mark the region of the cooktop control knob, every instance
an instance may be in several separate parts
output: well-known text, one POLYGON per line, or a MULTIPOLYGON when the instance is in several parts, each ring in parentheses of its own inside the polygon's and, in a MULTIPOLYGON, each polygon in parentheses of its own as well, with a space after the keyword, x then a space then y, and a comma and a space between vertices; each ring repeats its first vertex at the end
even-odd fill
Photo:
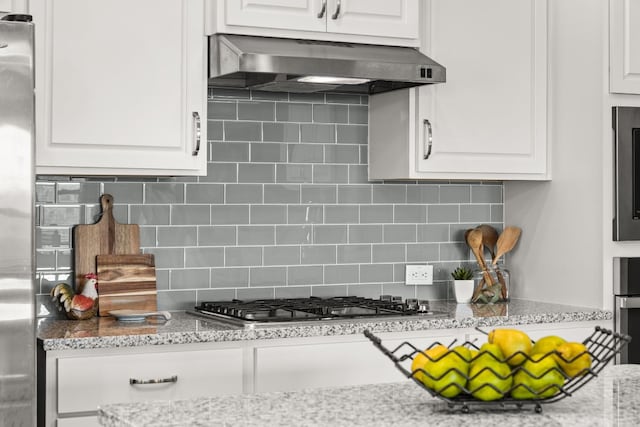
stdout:
POLYGON ((405 303, 407 311, 417 311, 418 307, 418 299, 412 298, 407 298, 405 303))
POLYGON ((418 303, 418 309, 417 311, 421 313, 425 313, 429 312, 429 301, 427 300, 420 300, 418 303))

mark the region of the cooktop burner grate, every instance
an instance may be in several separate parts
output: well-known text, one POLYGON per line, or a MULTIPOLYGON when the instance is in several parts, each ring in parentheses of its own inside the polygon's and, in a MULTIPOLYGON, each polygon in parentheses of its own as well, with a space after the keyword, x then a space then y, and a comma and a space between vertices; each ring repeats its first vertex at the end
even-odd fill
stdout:
POLYGON ((404 303, 400 297, 383 296, 379 299, 350 296, 346 297, 318 298, 320 297, 276 299, 213 301, 203 302, 195 308, 196 312, 225 319, 233 319, 241 321, 266 323, 273 322, 288 322, 293 321, 360 318, 386 316, 400 316, 420 314, 434 314, 428 310, 428 302, 409 299, 404 303))

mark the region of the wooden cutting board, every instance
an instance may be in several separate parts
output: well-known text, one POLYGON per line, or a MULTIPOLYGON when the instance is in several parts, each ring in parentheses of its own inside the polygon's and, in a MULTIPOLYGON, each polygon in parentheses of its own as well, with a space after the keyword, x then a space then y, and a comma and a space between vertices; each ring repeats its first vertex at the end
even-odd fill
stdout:
POLYGON ((97 273, 96 264, 96 256, 104 254, 140 254, 140 246, 139 228, 137 224, 120 224, 115 221, 113 215, 113 197, 109 194, 103 194, 100 199, 102 211, 101 216, 97 223, 76 225, 73 230, 74 268, 76 288, 80 291, 85 281, 85 275, 89 273, 97 273))
POLYGON ((128 309, 150 311, 157 311, 157 298, 154 254, 137 254, 135 255, 97 255, 98 294, 99 300, 99 316, 107 316, 111 310, 128 309))

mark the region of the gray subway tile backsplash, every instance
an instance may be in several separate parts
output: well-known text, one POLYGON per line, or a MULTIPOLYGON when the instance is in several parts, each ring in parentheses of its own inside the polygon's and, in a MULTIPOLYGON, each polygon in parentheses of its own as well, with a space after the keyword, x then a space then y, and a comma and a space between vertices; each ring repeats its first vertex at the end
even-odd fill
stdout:
POLYGON ((324 265, 324 283, 330 284, 359 283, 359 266, 349 264, 341 265, 324 265))
POLYGON ((260 184, 226 184, 224 190, 225 203, 236 203, 259 204, 263 202, 263 186, 260 184))
POLYGON ((249 226, 238 226, 238 232, 237 239, 238 245, 271 245, 275 244, 275 227, 271 225, 265 226, 259 226, 251 225, 249 226))
POLYGON ((278 102, 276 105, 276 120, 280 122, 312 122, 312 104, 290 103, 278 102))
POLYGON ((238 111, 238 120, 275 121, 275 102, 246 102, 242 101, 237 103, 238 111))
POLYGON ((300 125, 296 123, 268 122, 264 122, 263 125, 263 141, 270 142, 300 142, 300 125))
POLYGON ((175 225, 210 224, 211 220, 210 217, 210 212, 211 208, 210 205, 173 205, 171 209, 171 224, 175 225))
POLYGON ((320 123, 348 123, 348 105, 319 104, 313 104, 313 121, 320 123))
POLYGON ((208 119, 233 120, 237 118, 238 102, 210 102, 208 105, 208 119))
POLYGON ((319 163, 323 162, 324 154, 323 145, 317 144, 290 144, 286 147, 288 154, 288 158, 291 163, 319 163))
POLYGON ((344 163, 348 164, 359 163, 360 155, 360 148, 356 145, 325 145, 324 150, 324 161, 327 163, 344 163))
POLYGON ((253 162, 287 162, 288 153, 287 146, 279 143, 273 143, 260 142, 250 144, 251 152, 250 161, 253 162))
POLYGON ((336 142, 336 128, 335 124, 325 124, 309 123, 309 124, 300 124, 300 138, 301 142, 312 143, 320 143, 327 144, 336 142))
POLYGON ((189 248, 185 248, 185 267, 209 267, 224 266, 224 249, 220 247, 193 247, 189 248))
POLYGON ((186 194, 185 198, 186 203, 203 203, 216 204, 224 202, 224 186, 221 184, 216 184, 199 183, 195 184, 186 184, 186 194))
POLYGON ((224 141, 257 141, 261 140, 262 130, 261 122, 237 121, 224 121, 224 141))
POLYGON ((463 239, 464 231, 482 222, 503 229, 503 185, 499 182, 393 182, 367 180, 368 100, 367 96, 338 94, 294 94, 210 88, 207 125, 210 151, 206 177, 79 177, 39 176, 36 185, 36 258, 41 300, 56 282, 68 280, 73 258, 71 232, 74 225, 98 220, 100 193, 115 195, 114 213, 118 222, 140 224, 142 252, 155 254, 159 307, 163 309, 191 309, 196 302, 215 299, 355 295, 377 298, 381 293, 438 299, 451 298, 448 273, 458 265, 475 262, 463 239), (405 264, 426 262, 435 264, 434 286, 404 286, 405 264))
POLYGON ((250 149, 251 145, 249 143, 233 142, 212 142, 210 146, 211 147, 211 151, 210 155, 212 160, 218 162, 248 162, 250 159, 250 149))
POLYGON ((223 268, 213 268, 211 271, 211 287, 218 288, 232 288, 247 287, 249 284, 249 280, 250 268, 242 267, 225 267, 223 268))
POLYGON ((337 189, 335 185, 311 185, 303 184, 301 187, 301 202, 314 204, 317 203, 321 204, 336 203, 337 199, 337 189))
POLYGON ((367 144, 368 140, 368 126, 364 125, 337 125, 336 139, 338 143, 353 144, 367 144))

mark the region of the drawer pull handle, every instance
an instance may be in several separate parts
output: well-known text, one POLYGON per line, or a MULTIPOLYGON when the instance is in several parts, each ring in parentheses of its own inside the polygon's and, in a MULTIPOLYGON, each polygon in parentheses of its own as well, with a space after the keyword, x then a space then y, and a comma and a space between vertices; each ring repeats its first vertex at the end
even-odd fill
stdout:
POLYGON ((130 385, 156 384, 165 383, 176 383, 178 379, 177 375, 175 375, 168 378, 156 379, 143 380, 131 378, 129 380, 130 385))

